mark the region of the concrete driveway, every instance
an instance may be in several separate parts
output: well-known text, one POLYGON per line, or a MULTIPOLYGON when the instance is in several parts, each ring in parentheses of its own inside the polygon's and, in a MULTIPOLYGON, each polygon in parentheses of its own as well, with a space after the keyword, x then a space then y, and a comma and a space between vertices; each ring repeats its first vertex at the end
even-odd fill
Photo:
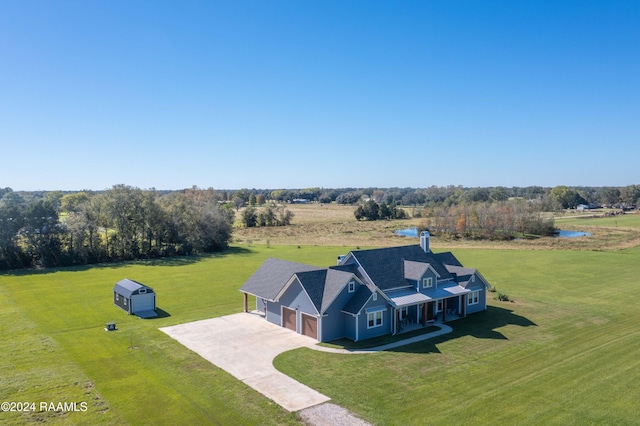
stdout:
POLYGON ((249 313, 241 313, 162 328, 160 330, 212 363, 261 393, 289 411, 296 411, 328 401, 330 398, 304 385, 276 370, 272 363, 274 358, 280 353, 297 348, 314 346, 317 341, 268 322, 261 316, 249 313))

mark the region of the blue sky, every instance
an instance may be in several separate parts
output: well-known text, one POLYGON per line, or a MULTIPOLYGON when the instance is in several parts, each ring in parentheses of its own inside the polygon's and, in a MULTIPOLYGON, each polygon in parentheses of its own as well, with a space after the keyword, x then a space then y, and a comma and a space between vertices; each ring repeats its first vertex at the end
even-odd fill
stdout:
POLYGON ((122 183, 143 188, 178 189, 192 186, 222 188, 378 187, 579 185, 620 186, 640 183, 640 2, 636 1, 187 1, 61 1, 3 0, 0 4, 0 184, 18 190, 56 190, 103 189, 122 183))

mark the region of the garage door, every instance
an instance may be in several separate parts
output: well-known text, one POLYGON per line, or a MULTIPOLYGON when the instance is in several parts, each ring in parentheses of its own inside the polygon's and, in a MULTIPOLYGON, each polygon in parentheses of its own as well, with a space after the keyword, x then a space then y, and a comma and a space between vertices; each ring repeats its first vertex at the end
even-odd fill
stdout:
POLYGON ((314 339, 318 339, 317 332, 318 328, 317 325, 317 318, 302 313, 301 318, 302 323, 301 325, 303 335, 311 337, 314 339))
POLYGON ((131 309, 132 313, 143 311, 151 311, 155 309, 155 305, 154 300, 156 295, 152 293, 145 294, 133 295, 131 299, 131 309))
POLYGON ((283 327, 285 327, 294 331, 297 331, 296 322, 296 312, 295 310, 284 307, 283 308, 283 327))

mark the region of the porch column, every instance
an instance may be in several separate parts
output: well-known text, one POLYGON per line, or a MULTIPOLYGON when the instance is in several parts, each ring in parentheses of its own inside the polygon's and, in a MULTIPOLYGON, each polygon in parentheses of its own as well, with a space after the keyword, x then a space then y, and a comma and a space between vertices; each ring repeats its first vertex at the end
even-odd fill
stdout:
POLYGON ((248 312, 248 295, 247 293, 243 293, 244 297, 244 312, 248 312))
POLYGON ((447 303, 447 299, 443 299, 443 311, 442 313, 443 317, 442 322, 444 322, 446 321, 447 303))

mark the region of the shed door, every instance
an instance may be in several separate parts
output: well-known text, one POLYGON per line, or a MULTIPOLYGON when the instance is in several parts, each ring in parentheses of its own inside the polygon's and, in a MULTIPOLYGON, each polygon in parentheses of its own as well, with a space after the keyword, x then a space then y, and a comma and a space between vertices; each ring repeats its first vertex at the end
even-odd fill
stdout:
POLYGON ((282 315, 283 321, 283 327, 285 327, 294 331, 297 331, 296 322, 296 310, 284 307, 283 306, 283 311, 282 315))
POLYGON ((301 322, 302 334, 317 340, 318 338, 318 327, 317 318, 302 313, 301 318, 301 322))
POLYGON ((133 295, 131 299, 131 312, 134 313, 144 311, 150 311, 155 309, 154 296, 156 296, 152 293, 143 294, 133 295))

